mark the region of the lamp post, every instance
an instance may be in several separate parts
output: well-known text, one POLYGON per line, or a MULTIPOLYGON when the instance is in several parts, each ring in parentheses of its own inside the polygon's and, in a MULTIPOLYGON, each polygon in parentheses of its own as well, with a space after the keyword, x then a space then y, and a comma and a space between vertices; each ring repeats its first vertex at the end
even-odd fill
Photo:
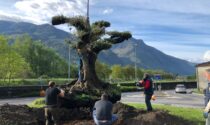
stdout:
POLYGON ((87 0, 87 13, 86 17, 87 19, 87 23, 89 23, 89 0, 87 0))
POLYGON ((69 40, 65 42, 68 44, 68 80, 70 83, 70 67, 71 53, 71 46, 70 48, 71 41, 70 42, 69 40))
POLYGON ((87 0, 87 18, 89 18, 89 0, 87 0))
POLYGON ((134 44, 135 54, 135 81, 137 81, 137 55, 136 50, 137 44, 134 44))
POLYGON ((68 68, 68 79, 70 82, 70 59, 71 55, 70 42, 69 44, 69 59, 68 63, 69 61, 68 68))

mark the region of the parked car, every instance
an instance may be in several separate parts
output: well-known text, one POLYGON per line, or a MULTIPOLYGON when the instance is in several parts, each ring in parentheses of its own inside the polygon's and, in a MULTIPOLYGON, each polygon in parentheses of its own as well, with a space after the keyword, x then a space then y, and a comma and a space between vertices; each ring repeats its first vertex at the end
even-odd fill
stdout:
POLYGON ((187 93, 187 90, 184 84, 177 84, 175 88, 175 92, 178 93, 187 93))

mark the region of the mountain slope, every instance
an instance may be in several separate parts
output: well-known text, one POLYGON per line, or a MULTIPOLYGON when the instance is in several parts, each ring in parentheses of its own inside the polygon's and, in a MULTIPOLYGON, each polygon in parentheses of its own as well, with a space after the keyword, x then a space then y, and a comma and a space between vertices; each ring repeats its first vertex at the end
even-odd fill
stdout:
POLYGON ((31 36, 33 40, 40 40, 48 46, 55 49, 58 52, 65 57, 68 57, 67 52, 68 47, 66 46, 65 39, 73 38, 73 35, 70 34, 64 31, 58 29, 53 26, 48 24, 38 25, 33 24, 25 22, 16 22, 4 21, 0 20, 0 34, 6 35, 17 36, 24 34, 27 34, 31 36), (67 51, 64 51, 65 50, 67 51))
MULTIPOLYGON (((193 74, 195 70, 193 65, 192 65, 188 62, 165 54, 158 50, 152 47, 148 46, 141 40, 138 40, 133 38, 129 40, 119 44, 115 45, 110 49, 103 52, 99 54, 99 60, 100 60, 109 64, 134 65, 135 63, 135 45, 133 44, 137 44, 136 48, 137 58, 137 66, 149 69, 162 69, 169 72, 176 73, 184 75, 188 75, 193 74)), ((39 40, 43 41, 46 45, 53 48, 64 57, 67 58, 68 56, 68 47, 65 43, 64 40, 68 38, 72 39, 75 37, 74 36, 64 31, 57 29, 54 27, 48 24, 40 25, 36 25, 29 23, 22 22, 18 22, 0 21, 0 34, 15 36, 24 34, 28 34, 35 40, 39 40)), ((76 57, 76 53, 74 52, 72 57, 76 57)))
MULTIPOLYGON (((195 69, 193 65, 189 62, 167 55, 160 51, 154 48, 147 45, 141 40, 139 40, 132 38, 132 39, 116 45, 112 47, 112 49, 106 51, 112 51, 117 58, 118 62, 122 62, 120 64, 124 65, 129 64, 134 65, 135 63, 135 45, 136 43, 136 47, 137 59, 136 60, 137 66, 142 67, 148 69, 162 69, 168 72, 177 73, 175 74, 189 75, 194 73, 195 71, 195 69)), ((99 58, 102 59, 107 58, 104 61, 110 64, 117 64, 115 60, 117 60, 111 57, 101 54, 102 57, 99 58)))

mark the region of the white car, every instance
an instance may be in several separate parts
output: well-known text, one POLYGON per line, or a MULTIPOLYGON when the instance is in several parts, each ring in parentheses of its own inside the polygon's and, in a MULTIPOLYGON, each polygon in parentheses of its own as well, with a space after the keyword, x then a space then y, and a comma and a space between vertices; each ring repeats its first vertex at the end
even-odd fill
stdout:
POLYGON ((187 93, 187 90, 184 84, 177 84, 175 90, 176 93, 187 93))

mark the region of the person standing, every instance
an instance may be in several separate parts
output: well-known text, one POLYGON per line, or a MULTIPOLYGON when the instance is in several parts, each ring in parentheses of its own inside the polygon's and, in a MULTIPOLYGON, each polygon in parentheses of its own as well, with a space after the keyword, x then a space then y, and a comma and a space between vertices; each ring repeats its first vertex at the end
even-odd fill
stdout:
POLYGON ((45 93, 45 100, 46 104, 45 111, 46 125, 58 125, 57 121, 55 121, 54 117, 52 111, 53 113, 53 111, 57 106, 57 98, 60 97, 64 97, 64 91, 59 89, 55 87, 55 82, 51 81, 49 81, 48 86, 49 84, 49 89, 48 87, 45 93))
POLYGON ((151 103, 151 99, 153 95, 154 92, 153 87, 153 82, 149 74, 147 73, 145 73, 142 80, 138 82, 144 87, 145 101, 147 109, 147 111, 152 111, 153 109, 151 103))
POLYGON ((113 105, 108 99, 108 95, 106 94, 102 94, 101 99, 102 100, 97 101, 94 106, 93 115, 94 123, 95 121, 96 125, 111 125, 119 118, 114 114, 112 114, 112 111, 113 105))
POLYGON ((210 125, 210 114, 209 116, 210 108, 210 101, 209 101, 206 106, 204 110, 203 115, 206 120, 206 124, 204 125, 210 125))

